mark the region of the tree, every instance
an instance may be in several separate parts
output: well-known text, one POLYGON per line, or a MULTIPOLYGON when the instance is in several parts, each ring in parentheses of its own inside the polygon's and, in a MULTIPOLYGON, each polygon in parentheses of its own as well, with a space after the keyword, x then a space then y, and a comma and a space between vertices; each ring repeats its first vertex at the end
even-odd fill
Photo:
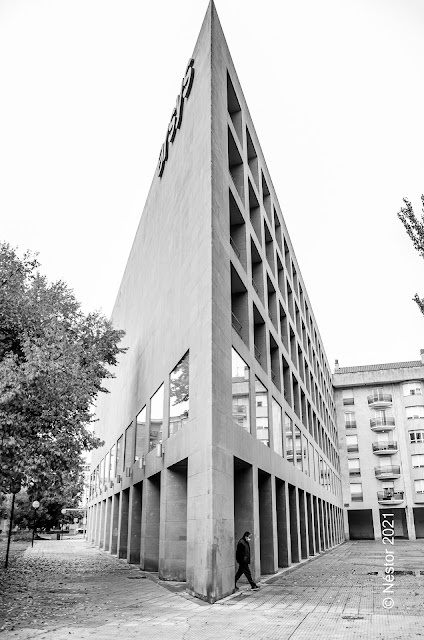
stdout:
MULTIPOLYGON (((412 241, 415 248, 424 259, 424 195, 421 196, 423 214, 420 221, 416 216, 413 210, 412 204, 405 198, 403 200, 405 204, 397 215, 403 224, 408 234, 412 241)), ((416 293, 413 299, 419 307, 422 314, 424 314, 424 298, 420 298, 416 293)))
POLYGON ((72 291, 61 281, 50 283, 38 270, 39 264, 35 256, 27 252, 21 259, 10 245, 3 243, 0 247, 0 429, 1 461, 0 491, 7 493, 17 486, 36 487, 39 492, 48 490, 53 493, 68 483, 77 482, 81 471, 82 453, 97 447, 102 443, 92 432, 94 402, 99 392, 106 392, 102 385, 102 379, 114 377, 111 368, 116 365, 118 355, 126 351, 118 346, 125 332, 114 329, 111 323, 98 312, 84 314, 72 291))

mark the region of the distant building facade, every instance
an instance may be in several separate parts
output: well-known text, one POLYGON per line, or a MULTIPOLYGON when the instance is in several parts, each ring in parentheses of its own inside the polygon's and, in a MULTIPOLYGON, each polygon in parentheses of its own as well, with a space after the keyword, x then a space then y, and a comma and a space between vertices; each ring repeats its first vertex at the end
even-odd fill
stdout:
POLYGON ((125 344, 129 349, 116 368, 116 379, 107 381, 110 393, 99 398, 97 434, 106 444, 92 453, 88 537, 93 544, 147 570, 158 571, 161 579, 186 580, 189 592, 212 603, 234 591, 235 543, 247 529, 253 533, 251 569, 255 580, 328 549, 344 540, 340 467, 331 372, 290 238, 213 3, 211 3, 183 80, 154 177, 112 315, 113 325, 126 331, 125 344))
POLYGON ((421 359, 416 361, 352 367, 336 367, 333 377, 340 447, 346 537, 353 539, 379 539, 383 536, 381 523, 389 514, 393 514, 395 537, 411 539, 424 538, 424 350, 421 350, 421 359))

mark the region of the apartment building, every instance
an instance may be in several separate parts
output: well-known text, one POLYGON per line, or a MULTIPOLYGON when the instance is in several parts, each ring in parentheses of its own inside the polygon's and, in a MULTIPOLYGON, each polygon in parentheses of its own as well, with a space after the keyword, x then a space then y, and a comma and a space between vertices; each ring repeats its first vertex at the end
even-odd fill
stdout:
POLYGON ((307 291, 274 188, 214 6, 211 1, 183 78, 156 170, 112 314, 113 325, 125 330, 128 352, 120 358, 115 379, 107 382, 110 394, 99 397, 97 434, 106 444, 92 453, 88 537, 93 544, 149 571, 157 571, 162 579, 187 581, 188 592, 212 603, 234 591, 235 545, 246 529, 253 532, 251 569, 255 580, 335 546, 344 539, 339 455, 331 373, 307 291))
POLYGON ((395 537, 413 539, 424 537, 424 350, 421 350, 421 359, 416 361, 348 367, 339 367, 337 361, 333 379, 339 435, 346 537, 353 539, 380 539, 382 534, 381 522, 389 514, 393 514, 395 537))

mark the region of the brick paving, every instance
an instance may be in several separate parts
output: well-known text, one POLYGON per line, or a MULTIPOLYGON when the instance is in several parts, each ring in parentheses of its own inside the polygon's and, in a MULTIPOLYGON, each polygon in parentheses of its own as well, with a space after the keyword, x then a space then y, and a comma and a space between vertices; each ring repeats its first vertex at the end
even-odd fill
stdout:
POLYGON ((182 583, 163 583, 153 574, 146 574, 138 568, 77 540, 39 541, 15 562, 15 571, 29 571, 29 578, 23 597, 6 603, 6 624, 0 638, 21 640, 108 639, 212 640, 257 639, 261 640, 348 639, 405 640, 411 638, 424 639, 424 541, 394 541, 394 569, 393 606, 390 610, 383 607, 384 587, 383 577, 386 547, 380 542, 348 542, 327 553, 263 579, 260 591, 254 592, 240 582, 240 591, 212 606, 186 594, 182 583), (17 610, 25 601, 26 617, 17 617, 17 610))

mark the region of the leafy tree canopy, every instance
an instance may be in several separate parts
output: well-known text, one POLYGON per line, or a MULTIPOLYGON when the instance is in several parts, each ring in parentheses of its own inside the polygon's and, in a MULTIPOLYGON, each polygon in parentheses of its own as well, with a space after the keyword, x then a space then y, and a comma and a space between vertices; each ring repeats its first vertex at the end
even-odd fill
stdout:
MULTIPOLYGON (((397 215, 403 224, 408 234, 412 241, 415 248, 424 259, 424 195, 421 196, 422 206, 422 211, 421 220, 417 218, 413 210, 412 204, 405 198, 403 199, 405 206, 401 208, 397 215)), ((417 304, 424 315, 424 298, 420 298, 416 293, 413 299, 417 304)))
POLYGON ((102 387, 102 379, 113 377, 111 369, 117 362, 118 355, 126 350, 118 346, 125 332, 114 329, 111 323, 98 312, 84 314, 72 291, 61 281, 50 283, 38 270, 39 264, 35 256, 27 252, 21 259, 10 245, 3 242, 0 246, 0 447, 0 492, 18 492, 20 486, 54 490, 78 478, 82 461, 81 453, 97 447, 102 443, 93 435, 91 424, 94 420, 93 407, 98 393, 107 391, 102 387))

